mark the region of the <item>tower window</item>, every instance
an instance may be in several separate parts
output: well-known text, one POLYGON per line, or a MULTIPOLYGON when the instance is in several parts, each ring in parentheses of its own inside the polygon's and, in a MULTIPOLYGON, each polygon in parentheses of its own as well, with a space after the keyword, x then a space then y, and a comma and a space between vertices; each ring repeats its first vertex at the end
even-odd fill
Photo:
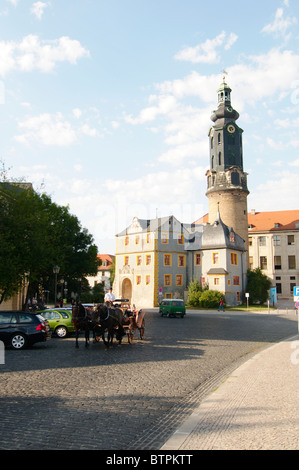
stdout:
POLYGON ((219 152, 218 157, 218 163, 220 167, 221 165, 221 152, 219 152))
POLYGON ((240 183, 239 173, 235 172, 232 172, 231 175, 231 183, 235 185, 239 185, 240 183))
POLYGON ((221 142, 221 134, 219 131, 218 136, 218 144, 222 143, 221 142))

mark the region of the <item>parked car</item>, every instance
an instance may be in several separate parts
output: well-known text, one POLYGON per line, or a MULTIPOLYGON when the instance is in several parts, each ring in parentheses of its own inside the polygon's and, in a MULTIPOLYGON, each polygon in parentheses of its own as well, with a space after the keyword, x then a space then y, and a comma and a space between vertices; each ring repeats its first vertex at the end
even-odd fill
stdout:
POLYGON ((75 332, 74 324, 72 321, 72 312, 71 308, 57 308, 55 309, 50 309, 39 311, 39 314, 48 321, 51 331, 55 334, 60 338, 64 338, 70 333, 75 332))
POLYGON ((179 315, 183 318, 186 312, 186 309, 184 300, 178 299, 163 299, 161 303, 159 309, 160 314, 161 312, 161 316, 168 315, 169 317, 179 315))
POLYGON ((5 345, 14 349, 21 349, 39 342, 48 341, 51 337, 51 331, 48 322, 41 316, 35 313, 24 311, 0 311, 0 339, 5 345))

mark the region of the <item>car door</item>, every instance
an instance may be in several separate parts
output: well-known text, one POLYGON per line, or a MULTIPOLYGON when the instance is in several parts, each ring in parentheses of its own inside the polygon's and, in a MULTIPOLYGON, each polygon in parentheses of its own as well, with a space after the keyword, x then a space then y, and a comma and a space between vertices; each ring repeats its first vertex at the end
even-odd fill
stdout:
POLYGON ((15 331, 17 323, 17 317, 15 313, 13 312, 6 313, 2 312, 2 314, 0 311, 0 340, 4 342, 4 343, 8 343, 10 338, 11 334, 15 331))

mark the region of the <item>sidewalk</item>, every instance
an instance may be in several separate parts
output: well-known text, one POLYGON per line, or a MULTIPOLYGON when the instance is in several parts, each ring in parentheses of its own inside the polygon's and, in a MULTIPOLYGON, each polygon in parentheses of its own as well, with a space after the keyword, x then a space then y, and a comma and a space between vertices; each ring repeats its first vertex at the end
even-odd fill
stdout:
POLYGON ((267 348, 235 370, 220 387, 208 396, 164 445, 160 450, 299 450, 299 334, 267 348))

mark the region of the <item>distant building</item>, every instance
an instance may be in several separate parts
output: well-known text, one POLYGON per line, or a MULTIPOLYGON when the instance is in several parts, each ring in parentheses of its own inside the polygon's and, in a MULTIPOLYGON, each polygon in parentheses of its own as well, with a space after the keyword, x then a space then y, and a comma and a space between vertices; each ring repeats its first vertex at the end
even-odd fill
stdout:
POLYGON ((272 286, 277 288, 277 298, 289 299, 293 297, 293 290, 295 286, 299 286, 299 210, 276 211, 270 212, 258 212, 254 210, 248 214, 249 263, 249 267, 253 269, 258 267, 262 269, 264 274, 267 275, 272 282, 272 286))
POLYGON ((95 276, 85 278, 88 280, 90 286, 93 287, 97 284, 99 283, 103 283, 105 293, 111 286, 111 281, 110 283, 111 275, 111 271, 110 271, 114 261, 115 257, 114 255, 106 254, 102 254, 98 255, 98 257, 101 261, 101 266, 99 266, 97 275, 95 276))

